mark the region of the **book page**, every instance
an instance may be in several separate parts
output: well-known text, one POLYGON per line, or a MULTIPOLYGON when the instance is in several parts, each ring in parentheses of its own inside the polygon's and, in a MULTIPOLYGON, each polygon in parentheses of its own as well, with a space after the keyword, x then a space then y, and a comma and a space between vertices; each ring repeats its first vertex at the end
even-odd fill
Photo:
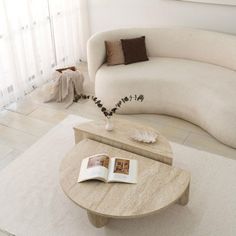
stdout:
POLYGON ((98 154, 91 156, 84 159, 82 162, 79 175, 78 182, 82 182, 87 180, 94 179, 100 180, 105 182, 107 181, 108 173, 109 161, 110 159, 107 154, 98 154))
POLYGON ((137 183, 137 168, 138 168, 137 164, 137 160, 128 159, 116 157, 110 159, 109 168, 108 178, 108 182, 118 182, 133 183, 137 183))

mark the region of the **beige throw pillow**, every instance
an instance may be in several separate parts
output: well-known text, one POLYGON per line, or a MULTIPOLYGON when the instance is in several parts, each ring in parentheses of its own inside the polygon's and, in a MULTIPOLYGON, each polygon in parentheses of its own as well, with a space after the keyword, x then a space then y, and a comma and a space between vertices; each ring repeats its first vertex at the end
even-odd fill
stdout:
POLYGON ((119 41, 105 41, 107 65, 115 65, 124 64, 124 56, 122 47, 120 39, 119 41))

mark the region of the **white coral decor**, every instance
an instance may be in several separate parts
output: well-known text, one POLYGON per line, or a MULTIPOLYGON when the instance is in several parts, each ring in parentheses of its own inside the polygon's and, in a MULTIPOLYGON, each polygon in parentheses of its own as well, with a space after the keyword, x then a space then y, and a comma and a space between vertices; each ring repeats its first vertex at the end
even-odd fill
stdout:
POLYGON ((136 141, 140 142, 149 143, 155 143, 158 136, 159 135, 155 132, 148 130, 134 130, 133 134, 132 132, 130 136, 130 137, 136 141))

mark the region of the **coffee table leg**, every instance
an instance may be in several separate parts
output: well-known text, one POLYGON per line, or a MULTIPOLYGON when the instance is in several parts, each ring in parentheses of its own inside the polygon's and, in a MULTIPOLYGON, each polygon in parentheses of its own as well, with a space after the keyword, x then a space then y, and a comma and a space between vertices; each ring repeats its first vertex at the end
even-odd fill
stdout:
POLYGON ((88 218, 91 224, 95 226, 96 228, 100 228, 104 226, 108 223, 109 219, 105 217, 98 215, 95 214, 88 211, 87 212, 88 218))
POLYGON ((178 204, 182 205, 186 205, 188 203, 189 199, 189 191, 190 185, 188 185, 188 186, 183 194, 179 199, 177 202, 178 204))

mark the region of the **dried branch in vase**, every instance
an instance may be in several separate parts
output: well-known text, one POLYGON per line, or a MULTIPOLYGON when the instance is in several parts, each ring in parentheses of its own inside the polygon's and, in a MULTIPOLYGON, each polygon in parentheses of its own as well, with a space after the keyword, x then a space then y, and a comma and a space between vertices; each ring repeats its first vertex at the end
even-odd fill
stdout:
POLYGON ((127 103, 132 101, 143 102, 144 98, 144 95, 131 95, 121 98, 115 105, 112 109, 107 109, 103 104, 101 100, 95 96, 88 95, 82 94, 78 94, 80 95, 75 95, 74 102, 77 102, 81 99, 92 99, 92 100, 95 104, 99 108, 106 118, 108 118, 112 117, 114 113, 116 113, 117 110, 121 108, 123 104, 127 103))

